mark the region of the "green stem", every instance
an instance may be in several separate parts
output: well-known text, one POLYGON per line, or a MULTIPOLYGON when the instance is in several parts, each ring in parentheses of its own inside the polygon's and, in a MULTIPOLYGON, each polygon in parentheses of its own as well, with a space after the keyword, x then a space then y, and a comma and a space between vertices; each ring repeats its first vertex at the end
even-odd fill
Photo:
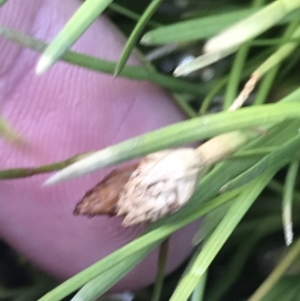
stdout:
POLYGON ((174 93, 173 94, 173 98, 175 102, 186 115, 190 118, 194 118, 198 116, 198 115, 191 107, 188 103, 180 94, 174 93))
POLYGON ((229 49, 236 48, 245 42, 250 40, 269 29, 291 12, 300 7, 300 0, 279 0, 271 3, 250 16, 239 22, 230 27, 211 39, 205 44, 204 49, 205 52, 223 52, 229 49))
POLYGON ((284 188, 283 200, 282 205, 282 218, 285 238, 286 244, 289 245, 291 244, 293 239, 292 218, 292 203, 294 196, 294 190, 298 173, 299 165, 299 161, 293 161, 290 165, 288 171, 285 181, 284 188))
MULTIPOLYGON (((143 81, 148 80, 163 87, 170 89, 173 91, 184 92, 195 95, 202 95, 206 93, 206 89, 197 84, 193 84, 181 79, 177 79, 169 76, 164 75, 144 67, 126 66, 120 74, 121 77, 143 81)), ((98 72, 106 73, 112 75, 116 66, 115 62, 100 59, 95 57, 89 56, 71 51, 67 51, 60 59, 63 61, 98 72)), ((42 41, 36 39, 7 27, 0 26, 0 36, 17 43, 28 48, 42 53, 48 45, 42 41)))
POLYGON ((120 58, 117 64, 115 69, 114 76, 117 76, 122 70, 126 64, 128 60, 132 50, 134 47, 142 31, 145 27, 147 23, 156 10, 163 0, 152 0, 151 2, 141 17, 130 35, 127 40, 120 58))
POLYGON ((160 299, 164 279, 166 264, 167 262, 169 242, 169 238, 165 239, 160 246, 159 257, 158 265, 158 269, 155 283, 153 293, 151 300, 152 301, 159 301, 160 299))
MULTIPOLYGON (((132 11, 123 6, 116 3, 111 3, 109 6, 110 9, 131 19, 136 21, 140 19, 140 15, 135 13, 132 11)), ((156 28, 161 26, 162 25, 158 23, 153 21, 148 21, 147 24, 148 25, 153 27, 156 28)))
POLYGON ((191 297, 191 301, 202 301, 204 298, 205 287, 207 276, 207 274, 209 273, 205 272, 198 283, 191 297))
POLYGON ((48 70, 52 66, 56 63, 65 52, 72 47, 75 43, 92 24, 107 7, 114 0, 86 0, 68 21, 62 30, 58 34, 45 50, 42 55, 37 65, 36 70, 36 74, 41 74, 48 70))
POLYGON ((27 168, 17 168, 0 170, 0 180, 6 180, 13 179, 30 177, 36 175, 60 170, 82 159, 90 154, 91 153, 87 153, 83 154, 77 155, 66 160, 56 162, 52 164, 40 166, 35 168, 31 167, 27 168))
POLYGON ((214 137, 198 147, 197 150, 203 159, 204 166, 209 166, 225 158, 230 155, 234 152, 238 150, 242 145, 257 135, 254 131, 248 130, 250 131, 237 131, 231 132, 214 137))
POLYGON ((204 115, 206 114, 209 107, 210 106, 213 99, 216 95, 217 93, 221 91, 221 90, 225 85, 228 80, 228 77, 223 77, 225 78, 220 79, 212 88, 204 99, 202 103, 199 111, 199 115, 204 115))
MULTIPOLYGON (((46 184, 52 184, 85 174, 106 167, 132 159, 143 156, 156 151, 198 141, 220 134, 233 131, 237 129, 243 130, 250 127, 269 125, 290 119, 299 117, 299 104, 290 103, 286 104, 265 105, 261 107, 251 107, 240 110, 228 112, 223 112, 195 118, 154 131, 128 140, 107 148, 95 152, 87 158, 75 163, 60 171, 47 180, 46 184)), ((222 158, 236 149, 235 143, 244 143, 243 136, 235 133, 233 137, 237 140, 226 142, 226 135, 224 138, 226 145, 223 153, 221 149, 215 148, 216 154, 209 156, 208 144, 201 149, 207 148, 206 151, 208 162, 215 161, 222 158)), ((219 148, 221 144, 214 139, 210 144, 214 143, 219 148)), ((248 138, 253 137, 251 134, 255 134, 254 129, 247 134, 248 138)))
POLYGON ((241 76, 245 62, 250 48, 250 45, 251 44, 247 43, 240 48, 235 56, 235 58, 232 69, 231 70, 227 87, 225 95, 225 98, 223 106, 223 110, 227 110, 230 106, 236 97, 241 76))
MULTIPOLYGON (((267 59, 264 63, 260 65, 258 69, 254 70, 260 75, 260 78, 262 76, 268 71, 272 68, 279 64, 289 55, 297 48, 298 44, 294 42, 289 42, 291 43, 287 43, 282 46, 267 59)), ((294 22, 288 27, 287 32, 285 35, 285 37, 290 35, 290 31, 294 33, 290 36, 293 38, 297 38, 300 37, 300 26, 297 26, 298 23, 294 22)))

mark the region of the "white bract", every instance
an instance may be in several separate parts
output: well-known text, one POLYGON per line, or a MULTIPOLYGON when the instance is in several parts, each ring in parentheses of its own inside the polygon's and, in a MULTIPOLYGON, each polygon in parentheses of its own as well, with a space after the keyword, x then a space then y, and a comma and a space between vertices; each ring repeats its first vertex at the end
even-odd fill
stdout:
POLYGON ((199 180, 199 173, 203 165, 202 159, 195 149, 191 148, 183 148, 175 150, 166 150, 154 153, 147 156, 142 160, 125 185, 119 196, 117 207, 117 215, 125 215, 123 226, 129 226, 150 221, 155 221, 166 215, 174 212, 181 208, 187 202, 194 192, 199 180))

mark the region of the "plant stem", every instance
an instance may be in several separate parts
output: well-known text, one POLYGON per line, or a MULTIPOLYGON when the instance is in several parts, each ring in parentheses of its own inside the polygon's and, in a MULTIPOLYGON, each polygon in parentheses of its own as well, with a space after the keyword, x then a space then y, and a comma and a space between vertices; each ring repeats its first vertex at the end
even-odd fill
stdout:
POLYGON ((292 162, 291 162, 289 166, 287 175, 285 180, 282 207, 282 219, 283 223, 284 233, 286 244, 288 246, 292 243, 293 239, 293 234, 292 211, 292 202, 294 198, 294 193, 299 167, 299 161, 297 160, 292 162))
POLYGON ((56 162, 52 164, 40 166, 35 168, 19 168, 0 170, 0 180, 4 180, 22 178, 29 177, 40 174, 55 171, 57 171, 70 165, 82 159, 92 153, 85 153, 83 154, 77 155, 67 159, 67 160, 56 162))
POLYGON ((159 252, 158 269, 152 297, 150 301, 159 301, 160 299, 164 279, 166 263, 167 263, 168 254, 169 238, 168 238, 161 243, 159 252))
POLYGON ((250 139, 255 136, 255 130, 250 130, 248 131, 236 131, 227 133, 214 137, 198 147, 197 150, 203 159, 204 164, 205 166, 213 164, 218 161, 226 157, 234 152, 250 139))
MULTIPOLYGON (((185 80, 174 78, 170 76, 164 75, 148 68, 132 66, 126 66, 120 74, 121 77, 143 81, 148 80, 158 85, 173 90, 171 91, 186 92, 195 95, 203 95, 206 93, 206 89, 196 84, 190 83, 185 80)), ((116 62, 109 61, 75 52, 71 51, 66 51, 64 55, 60 58, 63 61, 98 72, 113 74, 116 66, 116 62)), ((10 28, 2 26, 0 26, 0 36, 17 43, 28 48, 42 53, 46 48, 48 44, 10 28)))

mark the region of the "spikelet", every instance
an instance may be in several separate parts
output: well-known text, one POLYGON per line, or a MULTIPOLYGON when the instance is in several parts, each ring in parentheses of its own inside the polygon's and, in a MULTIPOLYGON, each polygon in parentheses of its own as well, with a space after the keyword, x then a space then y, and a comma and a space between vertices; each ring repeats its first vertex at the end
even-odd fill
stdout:
POLYGON ((187 202, 194 192, 199 180, 199 173, 203 166, 203 163, 200 155, 194 148, 181 148, 176 150, 166 150, 154 153, 144 157, 125 185, 119 196, 116 208, 117 216, 124 215, 123 226, 130 226, 151 221, 152 222, 157 220, 180 209, 187 202))

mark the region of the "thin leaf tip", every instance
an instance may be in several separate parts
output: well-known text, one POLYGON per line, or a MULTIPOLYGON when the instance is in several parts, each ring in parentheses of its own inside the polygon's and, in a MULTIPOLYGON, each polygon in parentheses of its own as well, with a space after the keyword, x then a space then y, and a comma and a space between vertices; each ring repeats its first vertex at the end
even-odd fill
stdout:
POLYGON ((36 66, 35 72, 37 75, 41 75, 45 73, 45 72, 49 70, 54 63, 54 60, 50 57, 47 55, 42 55, 38 62, 36 66))

